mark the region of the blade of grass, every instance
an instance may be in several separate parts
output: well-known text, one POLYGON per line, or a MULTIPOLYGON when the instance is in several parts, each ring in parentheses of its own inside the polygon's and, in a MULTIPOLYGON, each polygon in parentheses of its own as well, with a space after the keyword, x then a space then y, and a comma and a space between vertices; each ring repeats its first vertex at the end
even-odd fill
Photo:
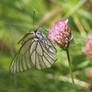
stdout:
POLYGON ((81 9, 78 11, 78 13, 91 21, 92 21, 92 13, 89 12, 85 10, 81 9))
POLYGON ((80 32, 83 37, 86 37, 86 33, 81 23, 80 22, 79 18, 77 16, 73 16, 73 19, 76 25, 80 32))
POLYGON ((79 4, 77 4, 66 14, 63 18, 65 19, 70 16, 83 5, 86 1, 87 0, 81 0, 77 3, 79 4))

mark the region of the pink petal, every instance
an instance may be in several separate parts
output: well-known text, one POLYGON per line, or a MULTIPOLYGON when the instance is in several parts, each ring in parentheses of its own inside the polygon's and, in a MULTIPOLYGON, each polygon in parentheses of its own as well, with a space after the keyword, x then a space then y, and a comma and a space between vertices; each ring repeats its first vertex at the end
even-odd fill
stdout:
POLYGON ((92 34, 88 34, 88 38, 91 39, 92 39, 92 34))

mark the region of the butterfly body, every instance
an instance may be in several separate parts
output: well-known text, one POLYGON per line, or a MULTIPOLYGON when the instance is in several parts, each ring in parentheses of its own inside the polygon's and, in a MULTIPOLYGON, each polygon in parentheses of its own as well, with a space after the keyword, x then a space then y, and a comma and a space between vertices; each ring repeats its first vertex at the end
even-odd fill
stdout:
POLYGON ((35 32, 30 32, 25 35, 19 42, 22 45, 19 51, 13 60, 10 66, 10 71, 15 73, 16 72, 21 72, 23 71, 31 68, 34 67, 37 69, 43 69, 51 67, 51 66, 55 61, 54 56, 56 52, 56 50, 52 44, 49 40, 44 34, 44 33, 38 31, 38 29, 37 29, 35 30, 33 31, 35 32))

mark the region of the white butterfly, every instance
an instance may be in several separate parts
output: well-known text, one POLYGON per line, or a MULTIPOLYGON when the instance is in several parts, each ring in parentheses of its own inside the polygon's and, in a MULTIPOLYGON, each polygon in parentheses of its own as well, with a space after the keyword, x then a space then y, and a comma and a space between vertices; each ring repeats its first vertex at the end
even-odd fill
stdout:
POLYGON ((15 57, 11 63, 10 67, 10 71, 14 73, 17 72, 21 72, 31 68, 34 67, 38 69, 50 68, 51 66, 55 61, 54 56, 56 52, 56 50, 50 41, 43 33, 38 31, 38 29, 34 30, 34 32, 30 32, 25 34, 24 37, 18 42, 22 45, 15 57))

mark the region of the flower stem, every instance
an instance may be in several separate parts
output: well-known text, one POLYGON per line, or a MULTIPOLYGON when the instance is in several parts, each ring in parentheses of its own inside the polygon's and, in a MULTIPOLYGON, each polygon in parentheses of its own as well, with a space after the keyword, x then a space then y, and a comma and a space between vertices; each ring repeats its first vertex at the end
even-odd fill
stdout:
POLYGON ((72 84, 74 89, 74 92, 76 92, 76 87, 74 81, 72 70, 72 66, 70 60, 69 50, 67 49, 66 51, 68 60, 69 68, 72 80, 72 84))

